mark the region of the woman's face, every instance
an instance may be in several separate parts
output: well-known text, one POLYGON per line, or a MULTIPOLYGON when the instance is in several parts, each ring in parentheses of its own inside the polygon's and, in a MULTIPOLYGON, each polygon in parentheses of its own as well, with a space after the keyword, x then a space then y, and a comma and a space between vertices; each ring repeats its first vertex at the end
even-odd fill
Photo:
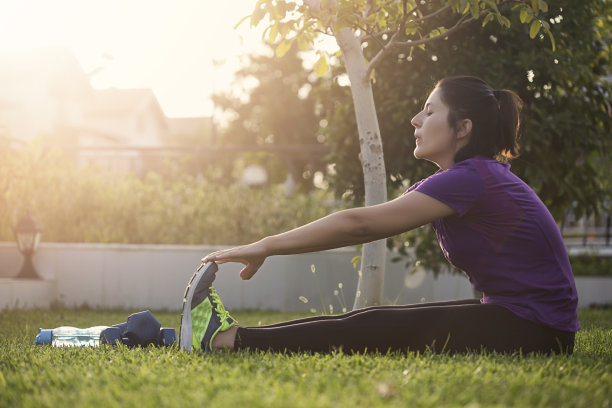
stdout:
POLYGON ((435 88, 431 93, 426 101, 424 109, 420 112, 411 120, 411 124, 416 128, 414 134, 416 141, 416 146, 414 152, 414 156, 419 159, 424 159, 435 163, 442 169, 447 169, 453 165, 455 152, 458 150, 456 132, 449 125, 448 121, 449 107, 441 100, 439 88, 435 88))

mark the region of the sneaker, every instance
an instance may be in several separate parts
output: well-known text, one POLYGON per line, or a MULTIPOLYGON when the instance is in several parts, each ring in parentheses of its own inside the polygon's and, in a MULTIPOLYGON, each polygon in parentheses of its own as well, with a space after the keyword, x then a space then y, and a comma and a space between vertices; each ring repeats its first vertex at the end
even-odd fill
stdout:
POLYGON ((202 349, 211 350, 210 344, 218 331, 226 330, 236 323, 225 310, 212 286, 218 267, 214 262, 209 262, 200 266, 193 275, 185 291, 182 308, 179 345, 182 350, 189 351, 193 348, 197 350, 202 349), (209 339, 204 347, 203 340, 205 336, 209 339), (212 332, 206 332, 209 325, 212 332))
POLYGON ((208 296, 210 288, 215 278, 218 267, 216 263, 212 262, 208 262, 205 264, 201 264, 191 278, 185 290, 182 306, 181 323, 179 335, 179 345, 181 349, 188 351, 192 349, 192 325, 191 310, 201 303, 208 296))
POLYGON ((215 337, 219 332, 224 331, 235 325, 235 321, 225 309, 213 287, 211 286, 209 296, 192 310, 192 349, 213 352, 212 344, 215 337))

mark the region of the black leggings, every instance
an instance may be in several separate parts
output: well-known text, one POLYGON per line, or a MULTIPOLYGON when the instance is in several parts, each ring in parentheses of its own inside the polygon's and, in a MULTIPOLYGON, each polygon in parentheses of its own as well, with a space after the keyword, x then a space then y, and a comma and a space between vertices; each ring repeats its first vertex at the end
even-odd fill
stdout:
POLYGON ((282 352, 327 352, 338 350, 349 353, 400 351, 425 351, 457 353, 483 350, 510 353, 514 352, 573 353, 574 333, 556 330, 518 317, 502 306, 490 304, 481 304, 478 298, 458 301, 427 303, 399 306, 381 306, 362 309, 339 315, 317 316, 259 327, 238 327, 234 349, 266 350, 282 352))

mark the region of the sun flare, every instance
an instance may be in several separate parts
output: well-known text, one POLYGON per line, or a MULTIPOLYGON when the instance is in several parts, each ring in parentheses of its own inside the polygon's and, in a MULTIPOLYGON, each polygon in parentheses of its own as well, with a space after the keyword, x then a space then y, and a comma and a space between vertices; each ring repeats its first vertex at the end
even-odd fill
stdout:
POLYGON ((24 48, 57 46, 70 47, 86 73, 97 72, 91 78, 92 87, 101 88, 153 88, 167 116, 191 116, 208 114, 212 106, 207 96, 231 86, 234 73, 244 55, 262 50, 261 36, 258 31, 244 24, 235 31, 236 22, 251 12, 254 1, 220 2, 206 2, 197 0, 161 1, 132 0, 128 2, 115 0, 58 0, 51 2, 47 0, 24 0, 0 3, 0 48, 24 48))

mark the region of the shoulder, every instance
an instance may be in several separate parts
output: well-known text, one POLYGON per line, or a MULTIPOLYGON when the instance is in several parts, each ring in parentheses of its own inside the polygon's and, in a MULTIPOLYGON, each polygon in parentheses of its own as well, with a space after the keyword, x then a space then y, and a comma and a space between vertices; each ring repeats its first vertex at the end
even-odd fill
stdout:
POLYGON ((486 181, 492 173, 505 173, 509 172, 509 165, 500 162, 494 159, 481 156, 477 156, 456 163, 448 169, 444 170, 439 170, 432 175, 419 181, 410 187, 407 192, 432 188, 450 190, 469 188, 471 190, 482 190, 486 181))
POLYGON ((423 181, 423 184, 443 185, 443 186, 451 189, 462 188, 469 186, 472 188, 482 185, 482 175, 483 165, 478 158, 470 158, 454 164, 453 166, 446 170, 438 172, 423 181))
POLYGON ((414 186, 413 190, 427 195, 447 205, 460 215, 465 214, 477 201, 482 196, 485 189, 485 184, 479 168, 480 166, 476 159, 469 159, 456 163, 448 169, 436 173, 414 186))

